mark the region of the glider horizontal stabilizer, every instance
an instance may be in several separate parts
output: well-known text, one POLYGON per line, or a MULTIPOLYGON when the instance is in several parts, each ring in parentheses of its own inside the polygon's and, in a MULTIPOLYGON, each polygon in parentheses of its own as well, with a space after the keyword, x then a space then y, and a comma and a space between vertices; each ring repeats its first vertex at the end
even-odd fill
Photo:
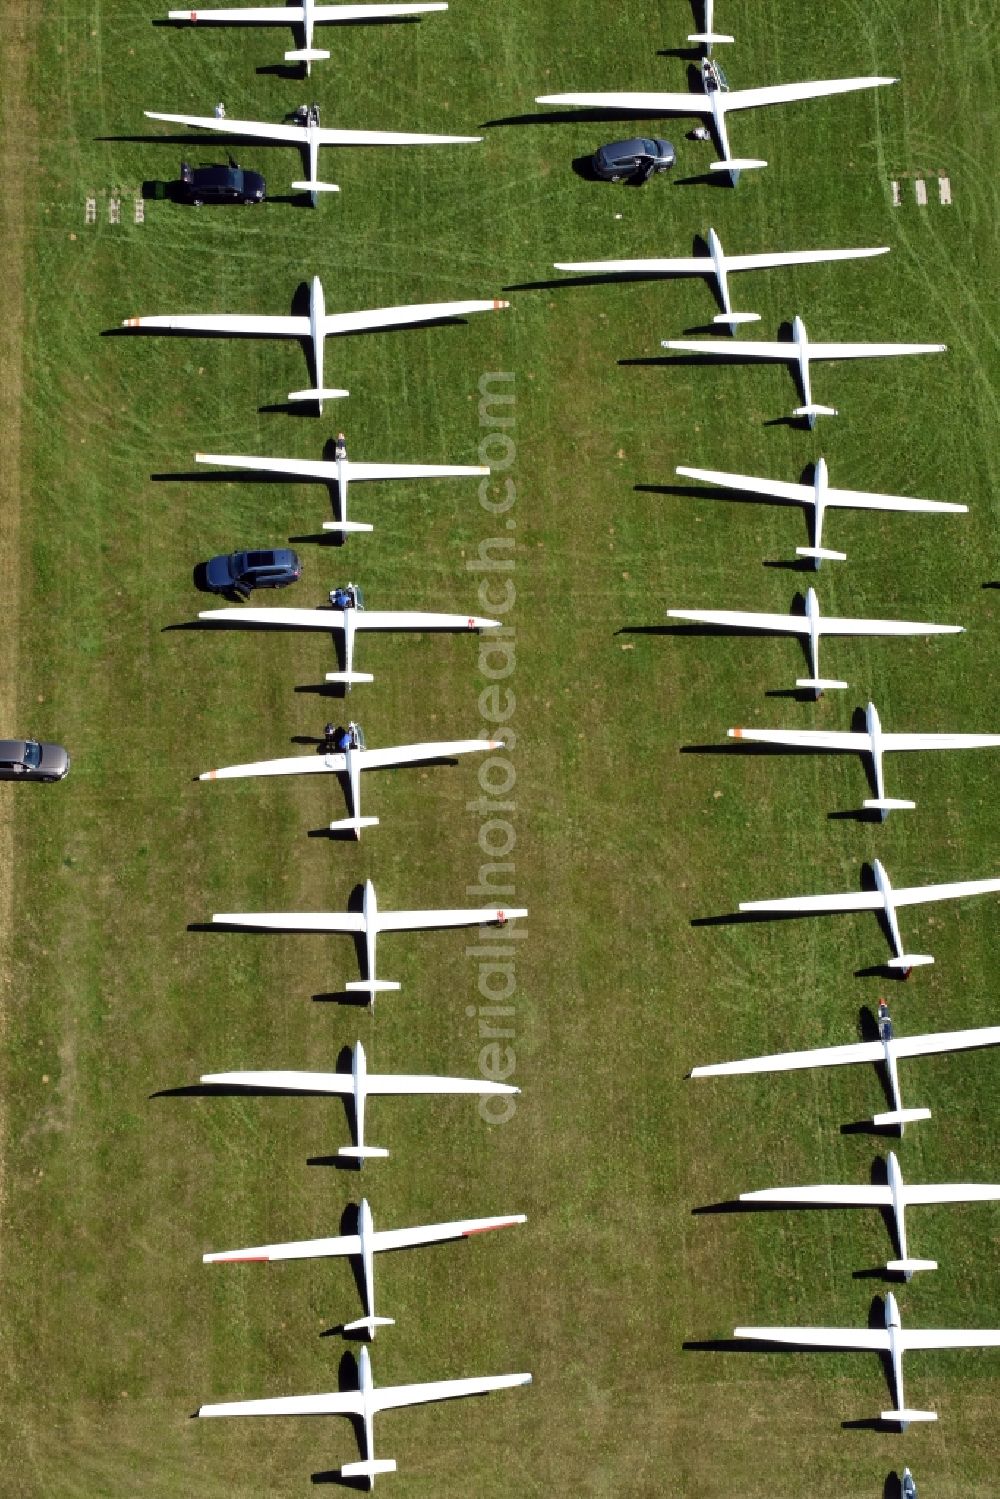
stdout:
POLYGON ((840 690, 847 689, 850 685, 846 680, 815 678, 796 679, 796 687, 814 691, 818 694, 826 690, 840 690))
POLYGON ((901 1108, 873 1116, 872 1123, 878 1127, 902 1127, 907 1123, 918 1122, 932 1117, 931 1110, 926 1108, 901 1108))
POLYGON ((935 1422, 939 1419, 937 1413, 932 1411, 903 1408, 899 1409, 886 1410, 879 1413, 882 1421, 900 1424, 904 1428, 912 1423, 925 1422, 935 1422))

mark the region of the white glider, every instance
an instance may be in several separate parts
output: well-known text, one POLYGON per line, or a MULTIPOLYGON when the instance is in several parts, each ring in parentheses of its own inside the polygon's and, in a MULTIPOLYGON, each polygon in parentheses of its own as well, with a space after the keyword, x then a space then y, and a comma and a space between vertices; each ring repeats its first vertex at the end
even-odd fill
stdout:
POLYGON ((520 1090, 512 1085, 480 1078, 472 1079, 426 1075, 387 1074, 383 1075, 369 1073, 364 1049, 360 1041, 353 1048, 351 1072, 327 1072, 285 1070, 237 1071, 203 1075, 200 1080, 202 1084, 293 1092, 336 1095, 352 1099, 355 1144, 339 1147, 337 1157, 362 1163, 367 1159, 388 1157, 388 1150, 365 1144, 366 1099, 371 1096, 494 1095, 518 1094, 520 1090))
POLYGON ((723 312, 713 318, 714 323, 728 326, 731 333, 737 325, 761 320, 758 313, 733 311, 728 280, 731 273, 803 264, 866 258, 888 253, 890 247, 780 252, 740 255, 726 255, 715 229, 710 227, 707 236, 707 255, 671 258, 654 258, 554 263, 554 268, 565 271, 609 274, 702 276, 714 281, 723 312))
POLYGON ((181 332, 295 338, 311 345, 316 384, 314 388, 289 393, 289 401, 315 401, 322 414, 324 400, 347 396, 347 389, 323 389, 324 344, 327 336, 458 318, 477 312, 507 308, 510 302, 496 299, 428 303, 334 314, 326 314, 324 293, 319 276, 314 276, 311 283, 308 315, 298 316, 230 314, 143 316, 123 320, 124 328, 162 329, 181 332))
POLYGON ((348 1256, 358 1258, 361 1264, 365 1316, 344 1325, 344 1332, 363 1331, 373 1339, 378 1326, 393 1325, 395 1319, 374 1315, 374 1255, 378 1252, 465 1238, 526 1222, 525 1214, 464 1220, 393 1230, 376 1230, 367 1199, 362 1199, 358 1207, 357 1233, 350 1235, 268 1245, 203 1255, 203 1263, 266 1263, 281 1260, 348 1256))
POLYGON ((457 1379, 407 1385, 375 1387, 372 1377, 368 1349, 361 1347, 358 1359, 359 1387, 357 1391, 337 1392, 305 1396, 232 1402, 201 1406, 197 1413, 199 1417, 343 1415, 359 1419, 363 1428, 364 1461, 345 1463, 339 1471, 343 1479, 361 1478, 373 1489, 376 1475, 396 1471, 396 1460, 375 1459, 373 1424, 375 1415, 384 1410, 475 1395, 531 1383, 531 1373, 457 1379))
POLYGON ((366 977, 362 979, 346 982, 345 991, 367 994, 372 1005, 377 993, 401 988, 398 982, 376 978, 376 938, 380 932, 427 930, 495 924, 501 925, 527 916, 527 908, 489 908, 379 911, 372 881, 365 880, 362 911, 338 913, 225 913, 212 915, 213 924, 286 931, 356 934, 364 937, 366 977))
POLYGON ((809 915, 870 910, 878 913, 885 927, 894 956, 886 962, 889 969, 908 975, 913 967, 933 964, 932 955, 909 954, 904 951, 897 918, 897 908, 942 900, 959 899, 982 894, 1000 892, 1000 878, 944 883, 898 889, 894 889, 880 861, 874 858, 871 865, 876 890, 820 895, 798 896, 773 900, 740 902, 740 912, 779 915, 809 915))
POLYGON ((458 477, 489 476, 488 466, 359 462, 348 458, 345 438, 342 432, 337 438, 334 461, 319 461, 239 455, 195 454, 195 463, 232 467, 337 485, 339 520, 323 522, 323 529, 343 534, 369 532, 374 529, 372 524, 348 521, 348 486, 352 482, 458 477))
POLYGON ((795 418, 805 418, 811 430, 818 415, 837 415, 836 408, 815 404, 812 399, 810 364, 816 360, 838 360, 893 357, 944 352, 948 349, 945 344, 810 342, 802 318, 797 315, 793 318, 791 339, 778 341, 734 340, 723 343, 711 340, 660 340, 664 349, 720 358, 737 357, 785 362, 795 366, 803 404, 792 411, 795 418))
POLYGON ((709 59, 703 59, 701 71, 703 90, 702 94, 673 92, 589 92, 538 96, 534 102, 541 104, 611 110, 631 110, 668 115, 700 116, 711 120, 720 160, 710 163, 710 171, 727 171, 734 186, 742 170, 764 167, 768 164, 761 159, 735 158, 731 154, 726 123, 727 114, 734 111, 880 87, 898 82, 896 78, 878 76, 805 82, 730 91, 718 66, 709 59))
POLYGON ((742 741, 809 750, 845 751, 870 757, 877 795, 862 802, 863 809, 878 812, 884 821, 892 809, 913 809, 914 801, 885 797, 883 757, 889 751, 950 750, 1000 746, 1000 735, 933 733, 916 734, 884 733, 874 704, 869 702, 866 709, 866 732, 846 732, 819 730, 763 730, 741 727, 730 728, 727 732, 729 737, 742 741))
POLYGON ((887 1162, 887 1182, 883 1185, 827 1185, 796 1187, 782 1187, 740 1194, 739 1201, 751 1204, 775 1204, 792 1206, 875 1207, 891 1211, 900 1258, 889 1261, 885 1267, 888 1272, 902 1274, 908 1282, 915 1272, 937 1269, 937 1261, 909 1258, 905 1224, 905 1210, 908 1205, 928 1205, 1000 1200, 1000 1184, 965 1184, 943 1183, 910 1186, 904 1182, 895 1154, 889 1151, 887 1162))
POLYGON ((354 640, 357 632, 366 630, 397 631, 481 630, 498 628, 500 622, 481 617, 423 611, 373 611, 365 609, 361 590, 349 583, 345 589, 331 591, 331 603, 338 594, 350 596, 354 602, 327 609, 305 609, 286 607, 254 607, 199 611, 199 619, 239 625, 250 624, 319 630, 332 633, 342 631, 344 636, 344 670, 326 674, 326 681, 345 685, 348 690, 356 683, 366 683, 375 680, 372 674, 353 671, 354 640))
POLYGON ((782 503, 798 504, 813 511, 813 544, 808 547, 796 547, 796 556, 813 559, 817 570, 822 560, 846 560, 846 553, 822 547, 822 527, 826 509, 836 507, 856 509, 907 512, 936 512, 967 513, 968 507, 962 504, 834 488, 830 486, 826 461, 821 456, 814 465, 812 484, 788 483, 771 479, 690 467, 678 466, 675 471, 680 476, 755 495, 782 503))
POLYGON ((362 817, 360 813, 360 780, 362 771, 431 761, 465 754, 492 751, 503 747, 502 741, 468 739, 455 741, 443 741, 368 750, 362 743, 356 747, 352 744, 343 752, 330 752, 319 755, 304 755, 225 767, 202 773, 198 779, 204 780, 317 773, 335 773, 345 776, 350 814, 348 818, 329 823, 331 832, 351 831, 359 839, 362 828, 378 825, 378 817, 362 817))
POLYGON ((861 619, 822 616, 815 591, 811 586, 806 593, 804 613, 800 615, 728 610, 667 610, 668 617, 730 629, 742 629, 795 634, 807 638, 811 673, 807 678, 796 679, 796 687, 813 691, 818 698, 825 689, 845 689, 850 685, 844 680, 822 678, 819 674, 819 646, 822 635, 865 636, 905 636, 959 633, 965 627, 896 620, 861 619))
POLYGON ((226 24, 283 24, 303 27, 305 48, 285 51, 284 61, 305 63, 307 77, 311 71, 311 62, 330 58, 330 51, 314 48, 313 33, 315 24, 392 19, 448 9, 447 3, 365 4, 323 4, 313 0, 303 0, 303 4, 287 6, 258 6, 200 10, 173 10, 168 12, 169 20, 226 24))
POLYGON ((363 146, 421 146, 477 143, 484 138, 431 134, 327 128, 319 123, 317 110, 311 109, 306 123, 274 123, 233 119, 227 116, 205 116, 145 111, 145 117, 183 126, 212 131, 227 136, 293 145, 301 150, 307 162, 308 179, 291 182, 292 189, 309 192, 314 207, 321 192, 339 192, 339 186, 318 179, 318 159, 320 146, 350 147, 363 146))
POLYGON ((712 45, 717 44, 731 43, 735 41, 735 36, 715 32, 714 25, 714 0, 704 0, 703 9, 703 28, 701 32, 689 35, 686 39, 690 42, 703 45, 707 56, 711 57, 712 45))
POLYGON ((877 1127, 895 1127, 902 1135, 906 1124, 930 1118, 932 1112, 926 1108, 905 1109, 902 1105, 898 1074, 898 1060, 903 1057, 933 1055, 1000 1045, 1000 1026, 985 1027, 962 1031, 933 1033, 901 1038, 895 1037, 888 1006, 880 1000, 878 1018, 879 1040, 758 1057, 696 1067, 690 1071, 690 1077, 765 1073, 869 1062, 883 1064, 893 1106, 891 1110, 874 1116, 871 1123, 877 1127))
POLYGON ((884 1329, 847 1329, 823 1327, 737 1327, 733 1337, 780 1344, 800 1345, 810 1349, 823 1349, 877 1352, 890 1358, 895 1408, 880 1412, 882 1422, 897 1424, 904 1431, 911 1422, 937 1421, 937 1412, 906 1408, 903 1392, 902 1357, 907 1350, 989 1347, 1000 1347, 1000 1330, 903 1330, 895 1297, 889 1291, 884 1300, 884 1329))

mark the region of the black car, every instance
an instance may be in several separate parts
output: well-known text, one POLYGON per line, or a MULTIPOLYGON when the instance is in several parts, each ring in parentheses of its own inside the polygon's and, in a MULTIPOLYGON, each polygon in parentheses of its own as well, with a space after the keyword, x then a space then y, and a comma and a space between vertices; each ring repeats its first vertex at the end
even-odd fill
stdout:
POLYGON ((204 585, 210 591, 220 593, 234 593, 243 598, 248 597, 254 588, 271 588, 282 587, 297 581, 301 575, 301 566, 297 554, 291 549, 242 551, 212 558, 204 567, 204 585))
POLYGON ((675 164, 675 150, 671 143, 662 139, 637 138, 607 144, 598 149, 590 160, 594 176, 605 181, 617 181, 625 179, 643 182, 655 173, 668 170, 675 164))
POLYGON ((194 168, 182 161, 177 195, 185 202, 199 206, 205 203, 227 203, 258 204, 264 201, 266 194, 265 180, 259 173, 245 170, 234 164, 194 168))

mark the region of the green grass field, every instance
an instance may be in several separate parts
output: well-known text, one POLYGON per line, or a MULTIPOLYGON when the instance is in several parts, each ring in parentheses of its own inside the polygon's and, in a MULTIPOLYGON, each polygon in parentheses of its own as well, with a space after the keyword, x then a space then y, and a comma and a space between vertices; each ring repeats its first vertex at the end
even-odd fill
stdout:
MULTIPOLYGON (((881 1497, 887 1473, 912 1466, 923 1499, 986 1499, 995 1493, 1000 1354, 917 1354, 907 1361, 907 1399, 941 1413, 905 1435, 844 1427, 886 1405, 886 1385, 872 1356, 762 1356, 685 1350, 740 1323, 863 1323, 889 1242, 877 1214, 691 1216, 743 1190, 798 1181, 865 1181, 886 1143, 840 1127, 882 1104, 877 1076, 865 1069, 718 1083, 684 1082, 695 1062, 854 1039, 886 981, 853 977, 886 950, 868 916, 771 925, 691 926, 743 899, 850 887, 877 854, 898 884, 995 874, 1000 812, 990 754, 890 760, 891 790, 919 802, 884 828, 827 816, 862 796, 858 762, 684 754, 736 723, 844 726, 870 695, 890 728, 996 729, 998 577, 995 19, 982 0, 725 0, 716 23, 739 39, 723 58, 735 86, 839 74, 900 73, 894 89, 736 117, 733 149, 772 163, 735 192, 678 181, 711 160, 711 147, 680 144, 681 163, 642 192, 581 181, 573 160, 630 126, 590 122, 500 123, 481 147, 323 153, 322 175, 342 185, 317 211, 283 200, 301 165, 290 150, 238 149, 240 163, 264 170, 275 201, 255 213, 132 203, 144 182, 226 149, 154 140, 142 109, 273 117, 317 97, 327 123, 468 134, 532 111, 536 93, 588 88, 683 88, 692 7, 677 3, 458 0, 418 25, 326 30, 333 56, 307 83, 266 71, 288 48, 284 29, 170 30, 123 6, 7 7, 2 64, 5 187, 0 558, 6 620, 3 729, 67 743, 74 770, 65 785, 0 790, 0 1490, 19 1499, 298 1495, 358 1456, 344 1420, 193 1423, 200 1402, 334 1389, 348 1343, 323 1332, 360 1313, 352 1271, 343 1263, 204 1267, 201 1253, 336 1231, 362 1191, 384 1225, 523 1210, 526 1228, 465 1244, 379 1257, 379 1309, 397 1319, 373 1350, 376 1381, 532 1369, 533 1388, 379 1419, 378 1453, 399 1460, 398 1496, 881 1497), (321 691, 328 644, 313 636, 173 631, 202 605, 191 567, 214 551, 301 537, 305 577, 281 602, 314 604, 351 576, 375 607, 475 608, 484 541, 513 533, 515 894, 529 935, 516 944, 515 1080, 524 1089, 514 1119, 488 1129, 471 1100, 376 1101, 368 1137, 393 1156, 361 1176, 310 1163, 347 1139, 337 1100, 155 1096, 232 1067, 330 1067, 359 1036, 376 1070, 478 1073, 477 962, 461 932, 383 940, 383 972, 404 982, 374 1013, 316 999, 357 975, 350 941, 190 930, 217 910, 338 909, 370 875, 383 906, 464 904, 478 878, 481 794, 472 762, 367 778, 364 809, 381 817, 359 846, 307 836, 344 811, 337 787, 294 781, 196 785, 210 766, 295 752, 341 705, 321 691), (622 365, 716 310, 700 281, 504 291, 554 276, 551 263, 613 255, 684 254, 712 223, 730 250, 889 243, 893 254, 867 264, 810 267, 738 279, 736 304, 762 312, 761 338, 798 311, 816 338, 897 338, 947 342, 939 359, 819 367, 814 398, 841 408, 816 434, 772 424, 796 403, 785 369, 622 365), (801 674, 794 642, 628 632, 660 624, 667 606, 784 609, 812 578, 763 563, 792 560, 805 524, 794 510, 681 497, 670 486, 675 463, 792 477, 825 452, 836 484, 966 502, 966 518, 833 514, 826 540, 851 560, 820 574, 824 609, 964 623, 964 637, 936 641, 827 641, 823 669, 853 683, 815 705, 766 696, 801 674), (481 441, 480 378, 510 372, 514 533, 478 504, 475 484, 369 486, 352 494, 354 518, 374 520, 374 535, 321 546, 329 499, 321 486, 192 481, 195 450, 316 456, 341 425, 358 459, 474 462, 481 441), (464 325, 331 341, 327 382, 352 388, 321 420, 261 409, 308 382, 293 344, 100 336, 129 314, 288 310, 296 286, 318 272, 331 310, 428 300, 510 295, 510 310, 464 325), (930 204, 918 209, 906 173, 930 178, 930 204), (933 177, 950 176, 954 202, 940 207, 933 177)), ((357 664, 377 675, 352 695, 371 745, 468 735, 487 729, 476 641, 460 637, 369 637, 357 664)), ((987 1053, 909 1063, 903 1095, 933 1121, 915 1127, 897 1149, 907 1179, 1000 1180, 1000 1059, 987 1053)), ((991 899, 906 913, 909 941, 936 967, 888 990, 899 1030, 952 1029, 996 1020, 997 903, 991 899)), ((910 1248, 942 1268, 898 1290, 904 1325, 997 1325, 1000 1206, 917 1210, 910 1248)))

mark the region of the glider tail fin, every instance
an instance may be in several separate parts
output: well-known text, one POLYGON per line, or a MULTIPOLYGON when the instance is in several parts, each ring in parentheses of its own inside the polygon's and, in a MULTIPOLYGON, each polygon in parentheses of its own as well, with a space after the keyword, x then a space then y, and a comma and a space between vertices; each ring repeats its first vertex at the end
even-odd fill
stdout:
POLYGON ((349 992, 367 993, 372 1001, 377 993, 400 990, 400 982, 365 978, 367 979, 348 981, 344 986, 344 991, 349 992))
POLYGON ((818 563, 823 560, 836 561, 848 560, 846 553, 823 547, 796 547, 796 556, 812 559, 818 563))
POLYGON ((910 1423, 921 1422, 932 1422, 938 1419, 937 1412, 905 1408, 883 1411, 880 1414, 882 1421, 895 1423, 905 1430, 910 1423))
POLYGON ((345 1464, 340 1468, 340 1473, 343 1478, 363 1478, 369 1480, 369 1488, 373 1487, 375 1477, 379 1474, 395 1472, 397 1468, 396 1460, 380 1459, 366 1459, 345 1464))
POLYGON ((325 681, 343 684, 348 686, 371 682, 375 679, 372 674, 353 671, 325 673, 325 681))
POLYGON ((713 324, 733 327, 762 320, 760 314, 749 312, 732 312, 716 314, 713 318, 713 324))
POLYGON ((904 1274, 908 1280, 915 1272, 933 1270, 938 1268, 937 1261, 909 1258, 888 1262, 886 1266, 887 1271, 904 1274))
POLYGON ((898 810, 913 809, 916 804, 908 799, 884 798, 866 799, 862 805, 864 809, 881 812, 883 816, 892 810, 898 810))
POLYGON ((287 399, 291 402, 316 402, 322 411, 323 401, 343 398, 349 395, 349 391, 345 389, 325 388, 312 388, 288 393, 287 399))
POLYGON ((363 828, 378 825, 379 819, 375 817, 363 817, 359 816, 334 821, 329 824, 329 832, 340 832, 353 831, 356 837, 360 838, 360 833, 363 828))
POLYGON ((327 521, 322 524, 322 530, 343 533, 341 534, 371 532, 375 529, 372 524, 359 522, 343 521, 327 521))
POLYGON ((907 1109, 901 1108, 896 1110, 878 1114, 873 1117, 872 1123, 879 1127, 889 1127, 898 1126, 901 1130, 906 1123, 917 1122, 931 1117, 931 1111, 926 1108, 915 1108, 907 1109))
POLYGON ((328 183, 313 179, 309 180, 292 181, 291 187, 298 191, 307 191, 313 194, 324 192, 330 192, 334 193, 340 191, 339 185, 328 183))
POLYGON ((834 679, 807 678, 796 680, 795 687, 811 690, 818 695, 827 689, 831 690, 846 689, 849 685, 846 681, 834 679))
POLYGON ((377 1158, 387 1158, 390 1153, 387 1149, 365 1145, 357 1146, 341 1146, 337 1152, 338 1158, 362 1162, 368 1159, 377 1158))
POLYGON ((758 159, 746 159, 728 158, 712 161, 709 165, 709 171, 737 173, 746 170, 760 169, 766 167, 768 163, 764 160, 758 159))
POLYGON ((365 1331, 369 1338, 373 1338, 377 1327, 394 1325, 394 1319, 392 1318, 372 1315, 361 1318, 344 1325, 343 1332, 365 1331))
POLYGON ((914 967, 931 965, 934 961, 933 955, 903 954, 889 960, 887 965, 890 970, 908 972, 914 967))
POLYGON ((310 63, 314 61, 327 60, 331 55, 330 51, 312 48, 287 51, 284 55, 284 60, 290 62, 303 62, 310 63))
POLYGON ((835 416, 839 413, 836 408, 814 403, 797 407, 792 414, 795 418, 805 418, 812 426, 817 416, 835 416))
POLYGON ((686 40, 691 43, 704 45, 709 47, 715 44, 734 43, 735 36, 707 31, 706 32, 689 35, 686 40))

